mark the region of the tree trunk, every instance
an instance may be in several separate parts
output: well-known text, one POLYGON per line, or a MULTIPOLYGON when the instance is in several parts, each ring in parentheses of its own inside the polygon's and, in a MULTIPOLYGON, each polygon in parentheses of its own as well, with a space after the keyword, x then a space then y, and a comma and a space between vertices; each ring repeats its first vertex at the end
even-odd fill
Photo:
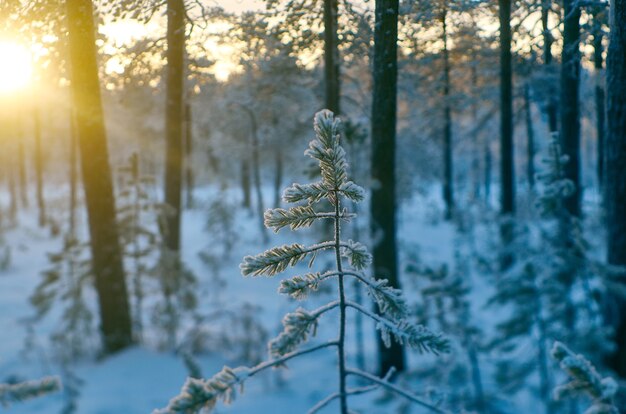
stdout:
POLYGON ((251 196, 250 173, 250 168, 249 161, 246 159, 242 161, 241 172, 241 181, 243 197, 243 201, 242 203, 243 207, 249 210, 251 209, 251 196))
POLYGON ((445 220, 451 220, 454 210, 453 177, 453 155, 452 132, 452 123, 450 99, 450 69, 449 54, 447 38, 447 9, 444 5, 441 18, 442 28, 443 54, 444 67, 443 80, 444 130, 444 179, 443 196, 446 207, 445 214, 445 220))
MULTIPOLYGON (((605 170, 604 185, 606 216, 608 232, 608 262, 613 265, 626 265, 626 215, 624 211, 626 204, 626 24, 626 0, 613 0, 611 4, 610 39, 607 57, 607 131, 604 156, 605 160, 605 170)), ((610 365, 620 377, 626 378, 626 301, 617 295, 614 299, 618 305, 613 317, 610 321, 615 329, 616 349, 610 361, 610 365)))
POLYGON ((605 135, 606 135, 606 119, 605 96, 603 69, 603 53, 604 49, 602 43, 604 34, 602 25, 605 21, 605 15, 604 7, 596 6, 592 12, 593 16, 592 27, 594 55, 594 67, 596 71, 595 101, 596 117, 597 145, 597 178, 600 189, 603 183, 603 172, 604 164, 603 159, 605 135))
POLYGON ((101 320, 100 328, 105 352, 112 353, 120 350, 130 345, 132 341, 131 322, 126 284, 116 219, 116 213, 109 161, 97 66, 93 6, 90 0, 67 0, 66 8, 69 37, 73 107, 76 108, 76 123, 89 225, 92 262, 101 320))
MULTIPOLYGON (((373 269, 376 277, 387 279, 392 287, 399 288, 397 243, 396 238, 396 215, 395 162, 397 101, 397 45, 399 0, 375 0, 375 16, 373 76, 373 97, 371 124, 372 150, 371 169, 372 175, 371 212, 370 223, 373 242, 373 269)), ((379 338, 379 374, 384 375, 392 366, 401 371, 405 368, 404 350, 396 341, 387 349, 379 338)))
POLYGON ((26 135, 25 135, 21 115, 17 120, 18 124, 16 130, 17 134, 16 134, 18 149, 18 156, 19 190, 21 207, 26 209, 29 205, 28 198, 28 184, 26 167, 25 142, 26 135))
POLYGON ((186 183, 185 190, 186 188, 186 204, 187 208, 193 208, 194 203, 194 199, 193 195, 194 191, 194 175, 192 159, 193 159, 193 140, 192 119, 191 106, 188 104, 185 105, 185 161, 186 183))
POLYGON ((164 238, 165 247, 173 252, 178 252, 180 247, 181 198, 183 171, 183 124, 184 120, 183 105, 185 37, 185 9, 183 0, 167 0, 167 49, 166 56, 167 64, 166 87, 166 113, 165 128, 166 132, 165 177, 165 203, 171 207, 173 211, 168 215, 164 238))
POLYGON ((274 207, 276 208, 280 207, 281 203, 281 192, 283 176, 283 158, 282 151, 279 147, 275 151, 275 181, 274 179, 275 192, 274 207))
POLYGON ((500 93, 501 109, 500 160, 501 172, 500 176, 501 184, 501 216, 505 219, 500 227, 501 238, 505 251, 500 260, 500 266, 503 270, 509 268, 514 260, 507 248, 513 240, 514 228, 511 219, 515 212, 515 179, 513 133, 512 73, 511 32, 510 20, 511 14, 511 0, 499 0, 500 44, 500 93))
POLYGON ((325 84, 325 107, 337 115, 340 113, 340 82, 339 78, 340 70, 340 65, 337 29, 338 31, 338 0, 324 0, 324 58, 325 66, 324 70, 325 84))
POLYGON ((534 164, 535 148, 534 130, 533 126, 531 105, 530 96, 530 87, 527 83, 524 87, 524 102, 527 136, 527 176, 529 188, 533 190, 535 183, 535 168, 534 164))
MULTIPOLYGON (((549 25, 549 16, 551 4, 551 0, 544 0, 542 3, 541 17, 544 45, 544 64, 549 72, 553 61, 552 49, 553 39, 549 25)), ((557 132, 558 128, 557 111, 557 105, 553 96, 552 90, 552 86, 548 85, 549 90, 547 100, 546 111, 548 119, 548 126, 550 134, 557 132)))
POLYGON ((575 216, 580 216, 581 210, 580 205, 583 191, 580 178, 580 134, 579 101, 580 53, 579 48, 580 38, 580 18, 581 12, 576 0, 564 0, 563 48, 562 53, 561 82, 561 97, 560 101, 561 113, 561 144, 564 154, 568 156, 569 160, 564 169, 565 177, 573 182, 575 189, 572 195, 566 198, 564 204, 568 212, 575 216))
POLYGON ((43 153, 41 143, 41 122, 39 109, 35 108, 33 112, 34 142, 34 161, 36 180, 36 196, 38 208, 38 220, 40 228, 46 226, 46 208, 44 194, 44 182, 43 178, 44 174, 44 164, 43 153))
POLYGON ((78 135, 76 123, 77 122, 75 110, 71 109, 70 114, 69 158, 69 183, 70 187, 69 202, 69 232, 71 236, 76 236, 76 220, 77 198, 78 177, 77 158, 78 135))

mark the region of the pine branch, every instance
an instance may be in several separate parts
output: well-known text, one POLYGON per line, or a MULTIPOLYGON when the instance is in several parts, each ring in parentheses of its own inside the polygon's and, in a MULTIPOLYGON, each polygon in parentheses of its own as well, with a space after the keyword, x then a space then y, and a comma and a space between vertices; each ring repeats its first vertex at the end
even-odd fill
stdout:
POLYGON ((46 377, 39 380, 28 381, 15 384, 0 384, 0 405, 6 406, 15 402, 20 402, 55 392, 59 391, 61 388, 61 380, 57 377, 46 377))
POLYGON ((361 243, 350 240, 346 242, 341 244, 342 249, 341 254, 343 257, 347 257, 351 266, 357 270, 361 270, 365 268, 370 265, 372 261, 372 257, 369 253, 366 247, 361 243))
POLYGON ((363 378, 381 386, 388 389, 405 398, 425 408, 427 408, 434 412, 442 414, 449 414, 448 412, 441 409, 431 404, 424 401, 415 395, 385 380, 365 372, 358 370, 352 369, 348 369, 346 374, 357 376, 363 378))
MULTIPOLYGON (((277 233, 283 228, 289 226, 292 230, 296 230, 300 228, 309 227, 313 224, 316 219, 334 219, 334 213, 315 212, 313 208, 309 205, 298 206, 288 209, 283 209, 279 208, 275 209, 268 209, 264 215, 264 222, 266 227, 271 228, 277 233)), ((352 214, 348 214, 344 212, 341 216, 342 219, 348 219, 355 216, 352 214)))
POLYGON ((283 191, 283 200, 288 203, 296 203, 304 201, 310 204, 316 203, 325 198, 329 198, 332 190, 325 186, 325 184, 321 182, 309 184, 300 184, 294 183, 283 191))
POLYGON ((327 274, 323 275, 319 273, 309 273, 302 276, 295 276, 289 279, 282 280, 279 289, 279 293, 288 295, 297 300, 305 299, 310 292, 317 291, 320 282, 332 276, 327 274))
POLYGON ((233 369, 226 367, 209 380, 201 380, 188 378, 179 395, 171 399, 167 407, 163 409, 153 411, 153 414, 196 414, 204 410, 210 413, 220 398, 227 397, 226 403, 232 401, 234 387, 242 383, 249 378, 269 368, 281 366, 289 360, 318 350, 337 345, 337 341, 331 341, 303 350, 287 354, 280 358, 264 362, 252 368, 242 367, 233 369))
POLYGON ((405 320, 395 322, 374 313, 354 302, 347 302, 347 306, 351 307, 378 322, 377 327, 381 332, 381 337, 388 348, 391 344, 391 335, 401 344, 406 344, 413 348, 417 349, 421 352, 430 352, 436 354, 448 352, 450 346, 449 341, 440 334, 431 331, 422 325, 413 324, 405 320))
MULTIPOLYGON (((299 244, 285 245, 273 248, 255 256, 245 256, 240 266, 240 270, 244 276, 258 276, 263 275, 272 276, 283 271, 290 266, 294 266, 304 259, 310 254, 320 250, 332 248, 333 242, 326 242, 308 247, 303 246, 299 244)), ((309 264, 311 266, 315 255, 309 264)))
POLYGON ((581 394, 586 394, 592 398, 592 406, 585 411, 585 414, 617 414, 618 410, 612 403, 614 397, 618 389, 617 383, 610 377, 602 378, 593 365, 580 354, 575 354, 559 341, 555 342, 551 351, 552 357, 559 362, 560 368, 571 377, 571 381, 563 385, 557 387, 554 391, 554 396, 557 401, 566 398, 576 397, 581 394))
POLYGON ((334 301, 311 312, 299 307, 295 312, 289 313, 283 318, 283 322, 284 330, 276 338, 269 342, 269 352, 271 357, 276 358, 283 356, 295 350, 297 346, 306 341, 309 335, 315 335, 319 317, 323 314, 339 306, 339 301, 334 301))

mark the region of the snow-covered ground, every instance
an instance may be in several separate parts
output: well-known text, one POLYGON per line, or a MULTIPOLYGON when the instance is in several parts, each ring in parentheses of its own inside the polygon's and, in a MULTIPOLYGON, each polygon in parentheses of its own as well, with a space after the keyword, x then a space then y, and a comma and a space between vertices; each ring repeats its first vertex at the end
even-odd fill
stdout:
MULTIPOLYGON (((310 309, 331 299, 332 292, 318 294, 302 305, 276 293, 281 276, 250 278, 241 277, 238 266, 244 255, 256 254, 272 246, 295 242, 308 243, 315 242, 320 233, 307 229, 298 232, 282 231, 278 234, 268 232, 270 243, 264 246, 259 230, 258 218, 244 211, 237 211, 234 232, 237 241, 222 259, 218 277, 225 281, 223 287, 216 288, 215 275, 200 258, 199 253, 218 243, 206 230, 207 212, 202 208, 203 202, 216 196, 214 190, 198 191, 199 207, 185 211, 182 231, 184 261, 198 277, 199 312, 206 314, 220 310, 236 309, 246 303, 260 306, 260 311, 255 315, 273 338, 278 333, 282 316, 300 306, 310 309)), ((170 398, 178 393, 188 373, 181 357, 173 352, 162 352, 146 347, 137 346, 101 361, 88 359, 72 366, 73 373, 84 382, 79 388, 77 412, 87 414, 144 414, 165 406, 170 398)), ((60 367, 42 344, 29 353, 23 353, 27 333, 22 320, 34 313, 28 300, 40 278, 40 272, 47 267, 46 252, 58 250, 61 242, 36 226, 34 210, 21 214, 19 226, 6 234, 6 243, 12 247, 12 259, 9 268, 0 274, 0 330, 3 334, 0 343, 0 380, 23 379, 60 374, 60 367)), ((333 351, 323 350, 287 364, 289 369, 276 370, 246 381, 243 394, 230 406, 219 405, 217 413, 302 413, 336 389, 337 377, 333 351)), ((404 206, 400 216, 399 239, 404 250, 417 249, 421 260, 434 264, 452 261, 455 232, 451 225, 433 219, 434 204, 421 196, 417 196, 404 206)), ((5 408, 7 413, 60 413, 67 397, 59 393, 5 408)), ((351 399, 351 406, 356 412, 384 414, 397 411, 379 391, 351 399)), ((226 350, 198 354, 197 359, 204 376, 211 376, 224 365, 237 366, 226 350)), ((331 315, 323 317, 318 334, 311 342, 333 339, 338 325, 331 315)), ((373 327, 368 324, 365 331, 367 364, 372 371, 375 367, 375 335, 373 327)), ((53 326, 38 324, 35 337, 43 343, 53 326)), ((348 352, 352 354, 349 362, 354 363, 354 335, 349 335, 348 352)), ((410 354, 411 365, 420 364, 421 355, 410 354)), ((424 393, 419 384, 407 384, 418 394, 424 393)), ((331 404, 324 412, 335 412, 338 406, 331 404)), ((233 191, 229 196, 237 203, 238 192, 233 191)), ((295 270, 286 272, 284 276, 292 276, 299 273, 295 270)), ((412 413, 426 412, 416 407, 412 413)), ((317 263, 324 264, 324 258, 320 256, 317 263)), ((49 325, 55 318, 47 318, 49 325)), ((271 199, 269 191, 265 199, 271 199)))

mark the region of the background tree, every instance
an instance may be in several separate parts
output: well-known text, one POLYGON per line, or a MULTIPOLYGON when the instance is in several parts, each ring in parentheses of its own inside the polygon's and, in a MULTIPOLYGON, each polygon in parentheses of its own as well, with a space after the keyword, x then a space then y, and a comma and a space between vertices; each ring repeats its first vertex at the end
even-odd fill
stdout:
MULTIPOLYGON (((604 155, 605 159, 605 170, 604 193, 607 223, 609 223, 607 237, 607 260, 610 265, 626 266, 626 216, 623 209, 626 204, 626 46, 626 1, 622 0, 611 1, 609 44, 607 58, 607 135, 604 155)), ((612 297, 613 304, 609 317, 608 323, 614 327, 615 332, 616 348, 609 361, 611 367, 621 378, 626 378, 626 303, 622 297, 612 297)))
POLYGON ((82 176, 87 207, 93 270, 94 274, 101 320, 101 329, 104 351, 110 353, 118 351, 130 345, 132 341, 131 321, 122 255, 117 230, 115 205, 108 154, 96 56, 94 17, 91 0, 68 0, 66 9, 69 37, 73 105, 76 110, 76 129, 80 152, 82 176))
MULTIPOLYGON (((398 257, 396 235, 397 216, 396 207, 396 153, 397 79, 397 52, 399 0, 375 0, 375 17, 373 77, 373 97, 371 121, 371 155, 371 177, 373 184, 370 207, 371 233, 373 244, 373 270, 376 277, 387 279, 392 287, 399 288, 400 284, 398 274, 398 257)), ((393 367, 401 371, 405 368, 404 353, 400 344, 393 341, 389 349, 379 340, 379 372, 383 375, 393 367)))

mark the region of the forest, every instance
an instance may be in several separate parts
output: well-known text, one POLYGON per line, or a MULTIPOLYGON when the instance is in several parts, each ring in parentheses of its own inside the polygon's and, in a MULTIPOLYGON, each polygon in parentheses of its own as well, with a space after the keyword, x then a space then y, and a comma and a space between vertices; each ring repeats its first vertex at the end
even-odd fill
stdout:
POLYGON ((28 414, 316 414, 453 414, 626 414, 626 0, 0 0, 0 369, 0 412, 28 414))

